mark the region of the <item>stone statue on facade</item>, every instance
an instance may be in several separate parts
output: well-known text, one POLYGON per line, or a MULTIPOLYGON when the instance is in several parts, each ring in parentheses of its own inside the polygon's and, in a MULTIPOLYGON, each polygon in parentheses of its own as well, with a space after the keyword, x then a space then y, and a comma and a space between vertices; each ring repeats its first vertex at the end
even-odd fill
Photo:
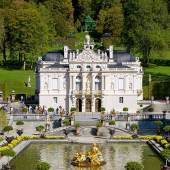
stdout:
POLYGON ((86 86, 86 90, 89 91, 90 91, 90 79, 91 78, 87 77, 86 86))

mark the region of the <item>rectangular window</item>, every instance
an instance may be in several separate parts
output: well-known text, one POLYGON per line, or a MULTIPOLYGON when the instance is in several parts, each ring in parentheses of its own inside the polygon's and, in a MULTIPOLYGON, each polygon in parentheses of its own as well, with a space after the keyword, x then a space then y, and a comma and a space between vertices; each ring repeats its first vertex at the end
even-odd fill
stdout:
POLYGON ((129 90, 132 90, 132 83, 129 83, 129 90))
POLYGON ((54 102, 57 103, 58 101, 57 102, 57 97, 53 97, 54 102))
POLYGON ((123 103, 123 97, 119 97, 119 103, 123 103))
POLYGON ((119 90, 124 90, 124 79, 123 78, 119 78, 118 84, 119 90))
POLYGON ((58 88, 58 78, 53 78, 52 81, 52 86, 53 90, 57 90, 58 88))

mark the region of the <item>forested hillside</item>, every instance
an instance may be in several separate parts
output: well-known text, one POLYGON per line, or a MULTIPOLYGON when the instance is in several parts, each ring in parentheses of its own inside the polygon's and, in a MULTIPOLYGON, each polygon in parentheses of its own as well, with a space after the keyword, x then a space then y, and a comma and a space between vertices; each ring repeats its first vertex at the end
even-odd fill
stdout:
POLYGON ((66 43, 72 47, 78 47, 77 43, 82 34, 78 34, 78 32, 82 32, 85 17, 90 16, 96 23, 96 28, 91 33, 95 40, 98 42, 102 41, 102 46, 107 47, 110 43, 114 44, 115 48, 124 48, 131 52, 143 57, 143 61, 147 65, 149 61, 149 56, 155 55, 155 51, 160 54, 166 51, 169 51, 170 43, 170 13, 170 0, 71 0, 4 0, 0 0, 0 44, 2 56, 2 60, 5 62, 8 60, 17 60, 22 63, 24 61, 29 61, 33 62, 46 51, 61 48, 64 43, 66 43))

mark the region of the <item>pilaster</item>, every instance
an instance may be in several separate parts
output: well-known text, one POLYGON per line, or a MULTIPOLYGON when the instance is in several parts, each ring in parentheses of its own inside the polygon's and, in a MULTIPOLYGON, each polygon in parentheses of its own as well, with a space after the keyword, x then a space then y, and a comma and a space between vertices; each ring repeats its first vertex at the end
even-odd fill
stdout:
POLYGON ((82 112, 85 112, 85 96, 82 96, 82 112))

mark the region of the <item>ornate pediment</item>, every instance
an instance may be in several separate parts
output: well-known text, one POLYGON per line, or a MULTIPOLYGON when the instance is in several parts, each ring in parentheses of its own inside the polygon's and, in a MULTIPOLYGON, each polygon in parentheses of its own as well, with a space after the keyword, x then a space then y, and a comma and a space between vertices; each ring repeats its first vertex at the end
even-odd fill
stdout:
POLYGON ((101 62, 102 60, 99 55, 96 54, 93 50, 89 49, 85 49, 79 54, 78 54, 74 60, 74 61, 79 62, 101 62))

